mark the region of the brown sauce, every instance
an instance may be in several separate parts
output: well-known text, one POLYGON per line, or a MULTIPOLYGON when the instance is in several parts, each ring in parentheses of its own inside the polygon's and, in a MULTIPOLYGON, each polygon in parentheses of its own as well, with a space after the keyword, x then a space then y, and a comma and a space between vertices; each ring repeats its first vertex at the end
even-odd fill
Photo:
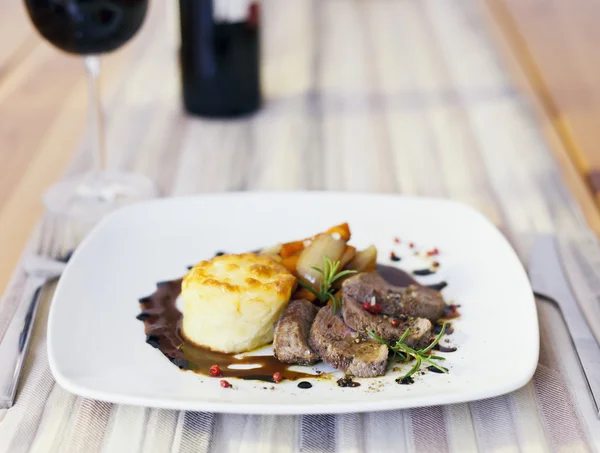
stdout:
MULTIPOLYGON (((405 287, 412 285, 417 285, 422 286, 408 273, 392 266, 377 264, 377 272, 389 283, 396 286, 405 287)), ((427 285, 426 286, 437 291, 441 291, 449 285, 445 280, 438 283, 427 285)), ((429 269, 423 269, 421 270, 412 271, 414 275, 428 275, 433 274, 436 272, 429 269)))
MULTIPOLYGON (((158 282, 156 291, 152 294, 139 300, 142 311, 137 317, 144 325, 147 343, 156 348, 175 365, 182 369, 208 375, 211 366, 218 365, 222 372, 221 378, 240 378, 246 380, 254 380, 274 382, 273 374, 278 371, 284 379, 293 380, 318 377, 312 374, 290 371, 287 365, 280 362, 273 356, 248 356, 239 359, 231 355, 212 351, 195 345, 186 339, 181 331, 182 314, 176 306, 176 301, 181 291, 182 278, 170 281, 158 282), (230 369, 230 365, 258 365, 252 369, 230 369)), ((388 283, 403 287, 418 283, 411 275, 395 267, 383 265, 378 265, 377 270, 388 283)), ((359 386, 359 382, 348 382, 346 386, 359 386)))
MULTIPOLYGON (((433 366, 428 366, 427 369, 432 372, 440 374, 444 373, 444 371, 441 370, 433 366)), ((448 369, 444 367, 440 367, 443 368, 447 373, 448 371, 448 369)))
MULTIPOLYGON (((454 328, 450 322, 446 322, 445 335, 450 335, 454 333, 454 328)), ((436 335, 440 333, 442 328, 442 324, 438 323, 437 322, 434 326, 434 335, 436 335)))
POLYGON ((396 379, 396 383, 403 385, 409 385, 414 384, 414 379, 410 376, 406 377, 401 379, 401 378, 396 379))
POLYGON ((441 282, 434 284, 426 285, 428 288, 433 289, 437 291, 441 291, 448 286, 448 283, 445 281, 441 281, 441 282))
POLYGON ((414 275, 421 276, 425 276, 432 275, 436 273, 436 271, 431 269, 426 268, 424 269, 414 270, 413 273, 414 275))
POLYGON ((441 352, 448 353, 455 352, 457 349, 457 347, 453 346, 447 346, 441 345, 438 343, 432 348, 435 350, 437 350, 441 352))
POLYGON ((443 321, 446 320, 451 320, 460 317, 460 313, 457 309, 461 306, 460 305, 452 304, 447 304, 444 308, 444 312, 443 317, 439 319, 443 321))
POLYGON ((176 308, 176 300, 181 291, 181 279, 158 283, 156 291, 150 296, 140 299, 140 306, 143 312, 137 317, 144 322, 147 343, 158 349, 173 363, 180 368, 208 375, 211 365, 218 365, 222 372, 222 377, 227 378, 234 377, 249 380, 256 380, 274 382, 272 375, 276 372, 280 372, 284 379, 295 380, 316 376, 306 373, 296 372, 288 370, 286 365, 280 362, 274 356, 255 356, 238 359, 231 355, 211 351, 197 346, 185 339, 181 330, 182 313, 176 308), (261 368, 245 369, 230 369, 229 365, 252 365, 259 365, 261 368))
POLYGON ((410 285, 418 285, 418 282, 409 274, 393 266, 390 266, 378 264, 377 267, 377 272, 390 284, 395 286, 406 287, 410 285))

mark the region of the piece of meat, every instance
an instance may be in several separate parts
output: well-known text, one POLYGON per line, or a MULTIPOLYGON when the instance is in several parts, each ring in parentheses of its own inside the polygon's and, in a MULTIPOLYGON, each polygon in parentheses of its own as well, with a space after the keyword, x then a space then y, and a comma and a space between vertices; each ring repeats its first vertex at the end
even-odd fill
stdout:
MULTIPOLYGON (((412 285, 407 288, 401 289, 400 302, 402 306, 401 310, 410 315, 426 318, 434 322, 444 315, 445 302, 440 292, 428 287, 417 285, 412 285)), ((390 294, 389 301, 393 303, 394 297, 390 294)))
POLYGON ((364 334, 360 334, 349 328, 338 314, 334 314, 331 306, 324 306, 318 313, 310 330, 309 345, 327 364, 350 375, 358 377, 373 377, 385 374, 388 356, 388 349, 386 345, 380 343, 364 334))
POLYGON ((390 317, 379 314, 373 314, 363 309, 362 304, 352 297, 346 294, 343 295, 342 314, 345 323, 354 330, 359 332, 372 331, 393 345, 400 338, 407 328, 410 328, 410 332, 404 343, 409 346, 417 349, 425 347, 429 344, 432 330, 432 324, 428 319, 411 317, 403 314, 398 316, 390 317), (394 319, 398 320, 398 326, 391 325, 394 319))
POLYGON ((426 318, 433 322, 443 316, 445 303, 441 293, 433 289, 418 285, 411 285, 405 288, 391 285, 384 280, 378 273, 359 273, 343 282, 342 289, 343 294, 351 297, 361 303, 371 301, 374 296, 377 304, 382 306, 381 313, 393 316, 399 316, 403 314, 419 318, 426 318))
POLYGON ((308 340, 310 329, 318 310, 312 303, 305 299, 292 300, 285 309, 280 318, 275 324, 273 345, 275 358, 284 363, 293 363, 307 366, 315 363, 319 360, 319 356, 309 347, 308 340))

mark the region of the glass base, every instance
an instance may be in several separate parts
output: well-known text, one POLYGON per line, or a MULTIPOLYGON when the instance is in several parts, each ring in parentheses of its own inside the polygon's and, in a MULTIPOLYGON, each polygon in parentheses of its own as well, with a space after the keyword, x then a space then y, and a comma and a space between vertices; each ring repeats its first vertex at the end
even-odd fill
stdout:
POLYGON ((125 205, 158 197, 158 190, 153 181, 143 175, 130 173, 104 171, 96 173, 91 173, 56 183, 47 190, 43 197, 43 203, 50 214, 64 217, 68 220, 83 224, 93 225, 106 215, 115 210, 125 205))

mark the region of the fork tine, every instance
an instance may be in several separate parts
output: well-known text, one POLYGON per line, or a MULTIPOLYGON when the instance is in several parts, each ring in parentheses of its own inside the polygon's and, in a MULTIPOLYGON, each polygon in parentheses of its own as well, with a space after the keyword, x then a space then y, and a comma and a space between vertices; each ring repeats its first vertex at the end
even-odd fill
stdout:
POLYGON ((65 216, 57 215, 54 224, 53 244, 54 248, 54 256, 61 260, 67 259, 71 252, 68 239, 70 236, 70 225, 65 216))
POLYGON ((44 254, 51 257, 57 257, 56 251, 53 249, 53 245, 56 241, 55 234, 55 227, 56 219, 53 215, 47 213, 46 217, 47 221, 46 224, 45 233, 44 254))
POLYGON ((50 256, 49 249, 49 242, 51 238, 50 225, 50 219, 48 215, 44 215, 41 226, 41 232, 38 245, 37 252, 40 256, 50 256))
POLYGON ((59 254, 58 257, 62 260, 68 260, 76 247, 77 247, 82 240, 85 234, 81 230, 81 226, 79 222, 66 216, 61 216, 56 219, 54 237, 57 238, 57 242, 56 247, 59 254))
POLYGON ((46 256, 55 259, 62 260, 66 260, 71 254, 88 232, 91 226, 84 222, 76 222, 65 215, 59 214, 54 214, 46 212, 43 219, 40 236, 38 243, 37 251, 40 256, 46 256))
POLYGON ((45 213, 44 230, 43 242, 41 246, 40 253, 41 256, 47 256, 54 259, 58 259, 62 256, 60 247, 61 239, 59 224, 60 224, 60 220, 56 214, 45 213))
POLYGON ((60 238, 60 243, 61 259, 68 259, 72 253, 75 247, 79 244, 80 240, 79 241, 75 234, 73 222, 67 222, 66 219, 61 219, 62 221, 59 226, 57 236, 61 237, 60 238))

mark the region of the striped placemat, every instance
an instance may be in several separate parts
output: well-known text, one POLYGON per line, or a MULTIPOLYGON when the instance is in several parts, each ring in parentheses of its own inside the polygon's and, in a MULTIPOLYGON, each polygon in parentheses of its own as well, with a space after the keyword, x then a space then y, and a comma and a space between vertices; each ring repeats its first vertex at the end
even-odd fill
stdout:
MULTIPOLYGON (((139 56, 140 70, 128 75, 120 94, 111 97, 108 107, 109 140, 114 165, 146 173, 158 181, 166 195, 176 195, 233 190, 282 190, 313 189, 400 193, 453 198, 476 207, 504 230, 525 262, 535 232, 555 232, 576 237, 588 234, 574 203, 566 191, 530 111, 509 80, 492 43, 476 0, 437 1, 433 0, 329 0, 286 3, 263 1, 265 107, 257 116, 233 122, 192 120, 180 114, 172 22, 152 21, 158 39, 151 51, 139 56)), ((553 306, 538 302, 541 328, 541 360, 534 379, 520 390, 504 396, 472 403, 389 412, 302 416, 241 416, 123 406, 76 397, 56 385, 49 370, 46 349, 46 323, 50 294, 45 294, 17 403, 12 409, 0 411, 0 452, 375 452, 497 452, 594 451, 599 447, 600 429, 560 315, 553 306)), ((18 270, 0 307, 0 336, 27 281, 18 270)), ((43 222, 40 237, 60 239, 61 229, 53 222, 43 222)), ((71 172, 87 166, 84 143, 71 172)))

